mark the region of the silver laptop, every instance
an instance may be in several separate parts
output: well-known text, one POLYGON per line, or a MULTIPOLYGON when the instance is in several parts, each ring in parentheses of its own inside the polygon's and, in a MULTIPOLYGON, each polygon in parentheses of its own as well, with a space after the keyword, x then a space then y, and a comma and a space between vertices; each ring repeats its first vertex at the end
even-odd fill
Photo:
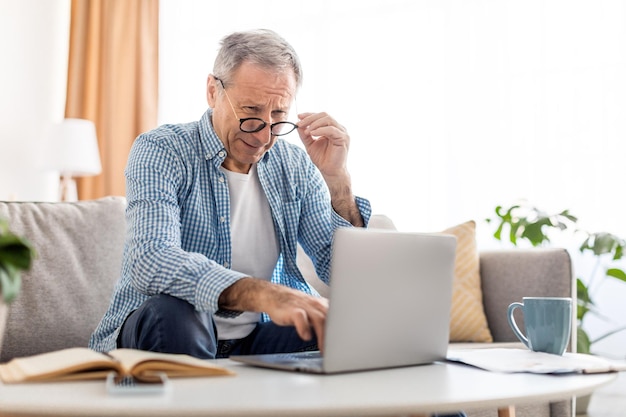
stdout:
POLYGON ((456 242, 456 238, 451 235, 410 233, 377 229, 344 228, 336 230, 332 251, 330 293, 330 305, 326 321, 324 354, 313 352, 231 356, 232 360, 258 366, 315 373, 336 373, 425 364, 445 359, 447 352, 456 242))

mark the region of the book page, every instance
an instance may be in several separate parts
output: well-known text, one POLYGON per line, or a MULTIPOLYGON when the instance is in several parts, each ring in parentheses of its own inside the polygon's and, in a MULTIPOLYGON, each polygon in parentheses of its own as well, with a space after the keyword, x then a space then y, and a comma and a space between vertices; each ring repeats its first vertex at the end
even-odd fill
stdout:
POLYGON ((593 355, 567 352, 562 356, 540 352, 534 352, 528 349, 492 348, 484 349, 449 349, 447 357, 448 361, 459 362, 478 367, 489 371, 511 373, 524 372, 546 374, 585 373, 602 373, 626 370, 626 362, 613 360, 593 355))
POLYGON ((108 354, 119 361, 127 374, 131 374, 140 379, 144 379, 155 372, 164 372, 170 377, 228 375, 233 375, 234 372, 213 363, 209 360, 204 360, 183 354, 175 354, 151 352, 132 349, 115 349, 108 354))
POLYGON ((160 353, 130 349, 118 349, 106 354, 100 353, 87 348, 80 347, 67 349, 26 357, 16 358, 0 366, 0 379, 6 383, 96 379, 105 378, 112 370, 121 375, 132 375, 139 379, 147 381, 157 378, 154 373, 165 372, 169 377, 234 375, 234 372, 215 364, 208 360, 202 360, 188 355, 160 353))
POLYGON ((100 377, 104 372, 98 372, 92 376, 89 371, 100 371, 104 369, 108 372, 120 369, 114 360, 106 355, 87 348, 71 348, 27 357, 15 358, 5 364, 0 365, 0 377, 5 382, 16 382, 37 381, 57 379, 87 379, 100 377))

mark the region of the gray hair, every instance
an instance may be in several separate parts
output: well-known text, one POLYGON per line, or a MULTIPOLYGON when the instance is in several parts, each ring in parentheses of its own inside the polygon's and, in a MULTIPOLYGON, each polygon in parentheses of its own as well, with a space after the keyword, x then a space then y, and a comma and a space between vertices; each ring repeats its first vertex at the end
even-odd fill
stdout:
POLYGON ((250 62, 271 69, 280 69, 291 68, 295 75, 296 84, 299 88, 302 83, 302 68, 299 58, 294 49, 288 42, 276 33, 267 29, 260 29, 244 32, 236 32, 227 36, 222 39, 220 49, 214 63, 213 74, 226 83, 230 82, 233 74, 243 62, 250 62))

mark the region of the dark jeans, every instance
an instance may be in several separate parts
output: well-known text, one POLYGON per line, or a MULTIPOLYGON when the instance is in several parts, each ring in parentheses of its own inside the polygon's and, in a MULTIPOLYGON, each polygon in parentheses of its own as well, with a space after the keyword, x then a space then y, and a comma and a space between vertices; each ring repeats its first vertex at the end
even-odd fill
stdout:
POLYGON ((259 323, 250 335, 242 339, 217 341, 216 329, 211 314, 199 312, 190 304, 185 301, 165 294, 161 294, 150 298, 128 316, 118 337, 117 345, 121 348, 132 348, 157 352, 182 353, 204 359, 224 358, 234 354, 255 354, 292 352, 317 350, 317 342, 315 338, 309 341, 301 340, 293 326, 279 326, 271 322, 259 323))

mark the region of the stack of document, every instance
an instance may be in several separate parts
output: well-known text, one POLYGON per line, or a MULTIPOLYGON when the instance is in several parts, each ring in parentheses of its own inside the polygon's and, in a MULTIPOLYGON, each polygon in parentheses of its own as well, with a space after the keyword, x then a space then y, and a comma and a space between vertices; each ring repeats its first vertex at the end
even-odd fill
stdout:
POLYGON ((516 373, 522 372, 546 374, 565 374, 569 373, 586 374, 626 371, 626 360, 614 360, 594 355, 567 352, 562 356, 547 353, 537 352, 526 349, 504 348, 486 348, 484 349, 449 349, 447 356, 448 361, 470 365, 493 372, 516 373))

